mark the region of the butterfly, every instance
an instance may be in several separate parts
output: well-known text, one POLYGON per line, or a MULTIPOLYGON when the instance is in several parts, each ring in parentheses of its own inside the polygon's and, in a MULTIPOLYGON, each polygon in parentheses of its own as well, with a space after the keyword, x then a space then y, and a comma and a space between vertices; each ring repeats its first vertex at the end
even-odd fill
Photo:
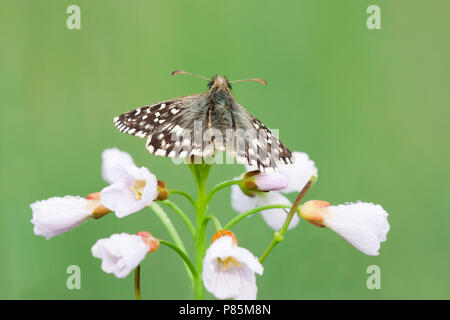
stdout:
POLYGON ((176 69, 172 74, 185 74, 194 76, 208 81, 208 90, 204 93, 167 100, 132 110, 114 118, 114 125, 121 132, 147 139, 146 147, 151 154, 174 158, 191 158, 204 159, 208 157, 214 157, 217 151, 224 151, 236 159, 238 163, 245 164, 264 172, 275 171, 279 164, 290 164, 295 162, 291 152, 274 134, 255 117, 237 102, 231 92, 233 82, 252 81, 267 84, 262 78, 230 81, 224 76, 215 75, 212 79, 176 69))

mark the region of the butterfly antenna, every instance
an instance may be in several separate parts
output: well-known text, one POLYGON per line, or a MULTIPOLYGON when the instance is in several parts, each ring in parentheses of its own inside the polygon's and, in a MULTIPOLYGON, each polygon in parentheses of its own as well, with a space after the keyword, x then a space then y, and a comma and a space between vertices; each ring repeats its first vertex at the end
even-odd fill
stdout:
POLYGON ((255 78, 251 79, 237 80, 229 81, 230 83, 243 82, 247 82, 249 81, 261 83, 261 84, 266 85, 267 83, 266 81, 260 78, 255 78))
POLYGON ((206 80, 211 81, 212 81, 212 80, 204 76, 188 72, 180 70, 176 70, 172 72, 171 75, 183 74, 192 76, 206 80))

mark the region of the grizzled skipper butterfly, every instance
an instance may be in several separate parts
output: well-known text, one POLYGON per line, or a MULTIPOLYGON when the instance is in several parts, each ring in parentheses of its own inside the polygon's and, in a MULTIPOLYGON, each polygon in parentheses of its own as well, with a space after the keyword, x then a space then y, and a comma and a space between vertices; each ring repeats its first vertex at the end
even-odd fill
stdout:
POLYGON ((147 139, 146 147, 151 154, 174 158, 204 158, 214 156, 217 150, 225 151, 237 159, 238 163, 246 164, 264 171, 275 170, 280 163, 291 164, 294 160, 289 150, 272 134, 270 130, 238 103, 231 93, 231 83, 246 81, 252 81, 267 84, 263 79, 253 79, 230 81, 224 76, 215 75, 212 80, 199 75, 177 70, 171 75, 182 74, 191 75, 208 81, 208 89, 205 93, 177 98, 142 107, 126 113, 114 118, 115 127, 122 132, 147 139))

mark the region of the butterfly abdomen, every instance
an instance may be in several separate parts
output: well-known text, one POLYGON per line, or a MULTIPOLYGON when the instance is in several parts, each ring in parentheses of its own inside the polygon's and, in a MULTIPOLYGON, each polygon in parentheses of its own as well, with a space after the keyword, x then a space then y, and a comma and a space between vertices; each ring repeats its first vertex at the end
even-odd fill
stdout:
POLYGON ((208 121, 207 129, 212 128, 221 131, 223 135, 227 129, 233 129, 233 116, 231 111, 228 106, 219 105, 215 105, 210 111, 210 115, 208 121))

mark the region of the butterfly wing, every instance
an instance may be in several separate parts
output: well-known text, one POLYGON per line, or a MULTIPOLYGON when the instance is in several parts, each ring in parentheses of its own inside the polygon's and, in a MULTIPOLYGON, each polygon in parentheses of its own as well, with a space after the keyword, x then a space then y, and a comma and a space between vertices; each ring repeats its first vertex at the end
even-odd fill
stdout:
POLYGON ((276 136, 255 117, 233 99, 232 107, 226 111, 212 106, 210 97, 206 94, 199 94, 165 101, 133 110, 114 118, 114 124, 119 131, 147 139, 146 146, 149 152, 155 155, 177 158, 184 158, 192 156, 203 157, 214 156, 216 150, 224 150, 235 157, 238 163, 247 164, 263 171, 271 171, 281 163, 289 164, 294 162, 291 152, 279 140, 276 136), (205 132, 209 129, 218 129, 226 140, 222 142, 216 137, 204 140, 205 132), (196 121, 199 121, 199 129, 196 128, 196 121))
POLYGON ((196 120, 201 121, 207 121, 207 108, 208 100, 203 93, 160 102, 152 105, 142 107, 126 113, 114 118, 114 124, 119 131, 143 138, 147 139, 146 147, 150 153, 161 156, 182 158, 193 155, 206 156, 202 150, 202 142, 196 143, 195 139, 191 135, 194 131, 194 124, 196 120))
POLYGON ((290 150, 259 120, 238 103, 234 103, 233 108, 233 113, 235 128, 235 132, 243 131, 245 134, 245 142, 242 141, 242 134, 235 135, 234 139, 240 139, 240 147, 236 148, 239 143, 235 140, 230 144, 234 147, 229 149, 234 155, 239 163, 247 164, 256 168, 261 171, 273 171, 280 164, 290 164, 295 161, 290 150))

